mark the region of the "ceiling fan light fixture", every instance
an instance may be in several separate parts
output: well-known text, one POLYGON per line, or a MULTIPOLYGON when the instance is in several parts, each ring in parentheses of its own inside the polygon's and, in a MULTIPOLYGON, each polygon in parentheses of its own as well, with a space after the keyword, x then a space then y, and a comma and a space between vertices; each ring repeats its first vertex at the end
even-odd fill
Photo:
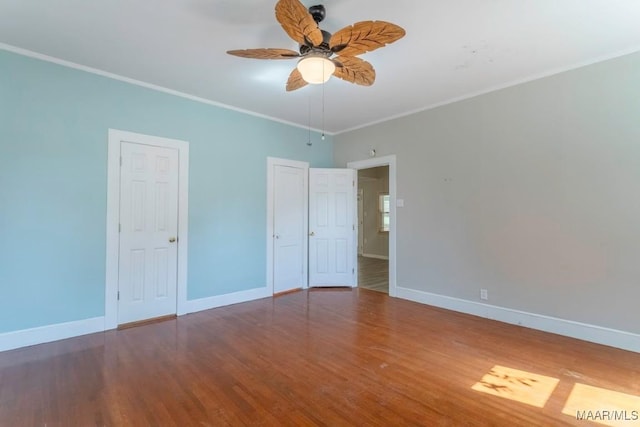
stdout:
POLYGON ((298 44, 299 50, 276 48, 263 48, 230 50, 226 53, 240 57, 266 60, 299 59, 297 67, 291 72, 286 84, 286 92, 299 89, 309 84, 324 84, 333 76, 348 82, 364 86, 371 86, 375 80, 375 71, 372 65, 357 56, 386 46, 405 36, 405 30, 397 25, 384 21, 361 21, 343 28, 332 34, 319 28, 318 24, 324 19, 326 10, 321 4, 308 8, 302 4, 300 0, 277 0, 275 8, 276 19, 290 38, 298 44), (335 54, 335 61, 330 59, 335 54))
POLYGON ((328 81, 335 70, 335 64, 325 56, 317 55, 310 55, 300 59, 297 65, 297 69, 301 74, 303 79, 310 84, 322 84, 328 81))

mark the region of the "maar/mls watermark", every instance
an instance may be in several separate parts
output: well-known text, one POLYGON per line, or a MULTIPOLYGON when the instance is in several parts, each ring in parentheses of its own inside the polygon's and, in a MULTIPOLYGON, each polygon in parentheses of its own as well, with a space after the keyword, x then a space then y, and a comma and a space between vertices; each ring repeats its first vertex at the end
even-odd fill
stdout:
POLYGON ((636 410, 588 410, 580 411, 579 409, 576 413, 576 419, 580 421, 582 420, 587 421, 602 421, 606 422, 617 421, 640 421, 640 411, 636 410))

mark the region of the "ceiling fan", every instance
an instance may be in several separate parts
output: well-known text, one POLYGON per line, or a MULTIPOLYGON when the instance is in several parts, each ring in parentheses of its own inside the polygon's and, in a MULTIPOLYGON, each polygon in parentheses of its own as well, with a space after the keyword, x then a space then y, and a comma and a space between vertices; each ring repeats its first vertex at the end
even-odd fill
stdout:
POLYGON ((332 34, 320 29, 318 25, 325 17, 326 11, 323 5, 312 6, 308 9, 297 0, 278 0, 275 9, 276 18, 288 35, 300 45, 299 52, 287 49, 267 48, 236 50, 228 50, 228 54, 246 58, 263 59, 287 59, 300 58, 296 68, 290 73, 285 90, 292 91, 303 87, 309 84, 321 84, 326 82, 332 75, 349 82, 365 86, 371 86, 375 80, 375 70, 370 63, 356 56, 385 46, 405 36, 404 29, 394 24, 383 21, 362 21, 346 27, 332 34))

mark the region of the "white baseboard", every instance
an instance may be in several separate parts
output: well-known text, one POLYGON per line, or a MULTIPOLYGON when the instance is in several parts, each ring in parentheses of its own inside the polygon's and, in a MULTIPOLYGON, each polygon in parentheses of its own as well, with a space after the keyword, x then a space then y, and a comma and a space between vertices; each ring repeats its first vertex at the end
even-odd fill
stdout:
POLYGON ((105 325, 104 317, 93 318, 51 325, 9 332, 0 334, 0 351, 5 351, 28 346, 60 340, 92 333, 104 331, 105 325))
POLYGON ((360 255, 364 257, 378 259, 389 260, 389 258, 390 257, 381 255, 364 253, 360 255))
POLYGON ((191 313, 228 305, 251 301, 272 296, 266 287, 262 287, 233 293, 187 301, 186 306, 186 312, 191 313))
POLYGON ((397 286, 397 297, 429 305, 464 313, 552 333, 640 353, 640 335, 633 333, 537 314, 460 299, 397 286))
MULTIPOLYGON (((5 351, 70 338, 87 334, 106 331, 105 316, 94 318, 15 331, 0 333, 0 351, 5 351)), ((193 300, 186 302, 186 314, 218 307, 264 298, 271 296, 266 287, 253 289, 217 296, 193 300)))

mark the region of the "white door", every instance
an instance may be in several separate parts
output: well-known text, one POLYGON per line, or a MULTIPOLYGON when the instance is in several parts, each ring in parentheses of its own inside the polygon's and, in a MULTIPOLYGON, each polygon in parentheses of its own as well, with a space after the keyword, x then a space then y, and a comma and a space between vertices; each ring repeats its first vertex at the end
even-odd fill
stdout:
POLYGON ((118 287, 118 324, 122 324, 176 313, 177 273, 178 183, 178 149, 173 149, 126 142, 121 142, 120 195, 120 231, 118 287))
POLYGON ((355 192, 355 171, 351 169, 317 169, 309 168, 309 286, 355 286, 354 260, 355 228, 354 208, 355 192))
POLYGON ((273 272, 274 294, 304 287, 305 283, 304 276, 305 237, 306 205, 305 188, 306 182, 305 176, 306 170, 302 168, 279 165, 274 165, 274 226, 273 243, 274 263, 273 272))

